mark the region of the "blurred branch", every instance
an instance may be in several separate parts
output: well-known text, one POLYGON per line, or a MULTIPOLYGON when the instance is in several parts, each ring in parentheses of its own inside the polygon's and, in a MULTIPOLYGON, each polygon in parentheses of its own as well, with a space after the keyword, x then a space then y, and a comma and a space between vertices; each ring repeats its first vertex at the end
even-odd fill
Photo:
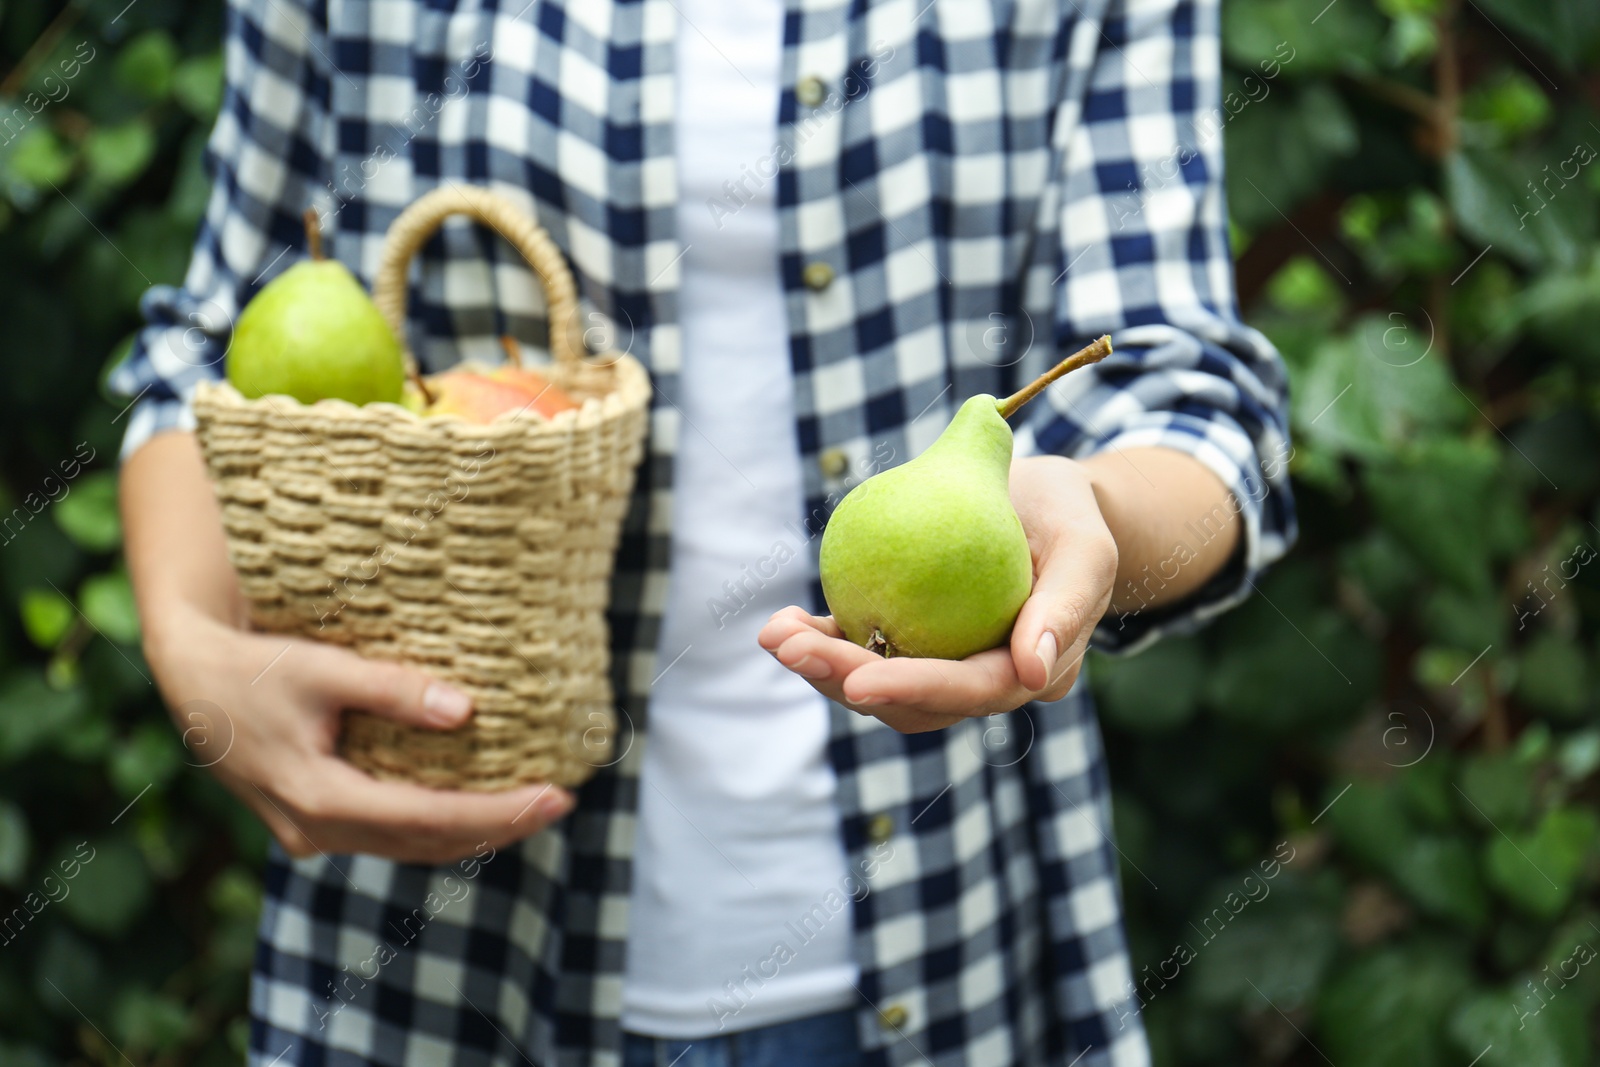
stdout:
POLYGON ((41 60, 49 54, 64 33, 77 21, 81 14, 81 6, 74 0, 61 10, 24 54, 16 66, 0 82, 0 97, 12 97, 20 87, 25 84, 41 60))

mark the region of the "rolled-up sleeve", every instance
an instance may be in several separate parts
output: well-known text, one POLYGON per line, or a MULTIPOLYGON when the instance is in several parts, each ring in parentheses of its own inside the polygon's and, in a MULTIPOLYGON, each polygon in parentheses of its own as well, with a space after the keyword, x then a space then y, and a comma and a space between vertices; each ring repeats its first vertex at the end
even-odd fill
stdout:
POLYGON ((1060 238, 1053 291, 1053 345, 1064 355, 1104 332, 1113 335, 1114 355, 1055 383, 1018 433, 1020 448, 1081 458, 1108 451, 1161 446, 1189 454, 1217 475, 1233 496, 1223 513, 1192 516, 1185 539, 1203 539, 1236 511, 1242 524, 1239 551, 1216 577, 1180 603, 1120 615, 1108 614, 1095 633, 1095 646, 1108 651, 1134 651, 1167 632, 1189 630, 1247 597, 1264 569, 1285 553, 1297 534, 1287 472, 1287 385, 1282 359, 1266 337, 1240 323, 1227 240, 1222 161, 1219 13, 1217 0, 1114 0, 1100 29, 1098 56, 1087 85, 1057 122, 1062 138, 1051 192, 1060 238))
POLYGON ((229 5, 225 50, 225 82, 221 108, 205 152, 213 186, 182 287, 155 286, 144 295, 140 307, 144 321, 126 358, 112 370, 111 389, 134 401, 120 452, 124 460, 158 432, 193 428, 190 400, 198 382, 220 377, 236 313, 265 280, 282 268, 305 243, 302 214, 321 185, 329 85, 322 41, 327 37, 316 6, 304 0, 239 0, 229 5))

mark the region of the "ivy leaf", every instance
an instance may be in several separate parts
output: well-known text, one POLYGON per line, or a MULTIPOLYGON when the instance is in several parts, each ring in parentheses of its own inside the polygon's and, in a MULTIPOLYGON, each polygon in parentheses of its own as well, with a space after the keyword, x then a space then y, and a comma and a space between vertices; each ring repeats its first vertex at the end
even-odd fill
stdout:
POLYGON ((1453 384, 1447 364, 1433 351, 1436 339, 1425 325, 1412 323, 1397 312, 1386 318, 1366 317, 1348 334, 1328 341, 1314 352, 1309 367, 1294 380, 1293 398, 1299 434, 1339 454, 1381 461, 1419 438, 1460 428, 1470 413, 1470 407, 1453 384))
POLYGON ((1465 816, 1483 829, 1498 827, 1513 829, 1520 827, 1531 810, 1533 785, 1531 773, 1527 765, 1508 755, 1500 754, 1476 754, 1463 760, 1458 785, 1464 799, 1460 806, 1465 816))
POLYGON ((1221 882, 1206 899, 1219 902, 1218 910, 1195 917, 1205 932, 1186 940, 1196 954, 1194 982, 1197 999, 1206 1004, 1243 1010, 1263 1009, 1262 995, 1284 1011, 1306 1004, 1318 988, 1339 944, 1338 920, 1305 891, 1295 892, 1288 881, 1277 886, 1253 873, 1236 882, 1221 882), (1205 924, 1206 919, 1231 912, 1225 903, 1230 893, 1246 901, 1236 918, 1223 928, 1205 924))
POLYGON ((1357 960, 1331 980, 1318 1001, 1319 1043, 1332 1063, 1371 1067, 1459 1067, 1441 1035, 1445 1018, 1470 986, 1466 963, 1453 953, 1429 945, 1419 944, 1381 951, 1357 960))
POLYGON ((91 176, 104 184, 115 187, 131 181, 144 172, 156 150, 156 138, 150 126, 138 120, 115 126, 96 127, 84 140, 84 156, 91 176))
POLYGON ((20 604, 20 613, 25 631, 35 644, 44 649, 53 649, 66 634, 76 614, 71 602, 52 589, 33 588, 24 591, 20 604))
MULTIPOLYGON (((47 188, 53 184, 57 185, 66 180, 73 167, 73 156, 71 150, 46 124, 34 122, 16 139, 14 147, 5 157, 5 176, 35 187, 47 188)), ((12 109, 8 108, 5 113, 11 115, 12 109)))
POLYGON ((79 590, 80 605, 86 617, 107 638, 123 644, 134 644, 138 642, 140 631, 136 604, 126 574, 119 571, 88 577, 79 590))
POLYGON ((60 499, 52 510, 56 523, 74 543, 89 552, 106 552, 116 547, 121 541, 121 529, 117 506, 116 475, 103 471, 84 475, 77 481, 69 485, 66 495, 60 499))
POLYGON ((109 767, 111 781, 123 796, 134 797, 150 786, 164 787, 182 765, 182 749, 173 731, 162 722, 152 721, 141 725, 128 740, 114 748, 109 767))
POLYGON ((223 58, 220 49, 206 54, 188 59, 181 63, 174 74, 172 88, 174 97, 196 118, 208 123, 213 120, 220 106, 223 89, 223 58))
POLYGON ((1358 780, 1339 798, 1329 797, 1326 815, 1329 827, 1340 844, 1356 858, 1376 870, 1386 871, 1392 868, 1407 849, 1415 833, 1410 814, 1398 790, 1392 783, 1358 780))
POLYGON ((47 741, 72 729, 81 719, 88 706, 83 689, 57 690, 49 687, 39 675, 32 673, 17 673, 0 688, 0 763, 12 762, 28 754, 47 741))
POLYGON ((158 101, 165 98, 172 86, 175 66, 178 60, 178 50, 170 35, 161 30, 150 30, 132 39, 119 51, 114 64, 114 76, 120 85, 133 91, 149 101, 158 101))
POLYGON ((1476 1056, 1479 1067, 1586 1067, 1590 1062, 1590 1043, 1586 1029, 1584 1006, 1579 997, 1557 995, 1544 1004, 1530 992, 1504 988, 1471 996, 1449 1019, 1449 1033, 1463 1056, 1476 1056))
POLYGON ((148 1053, 165 1053, 180 1045, 191 1029, 189 1014, 183 1003, 175 998, 137 987, 124 990, 117 1000, 111 1014, 113 1032, 117 1034, 120 1044, 130 1049, 148 1053))
POLYGON ((1570 641, 1549 633, 1541 633, 1525 649, 1518 672, 1516 692, 1519 698, 1533 708, 1559 719, 1576 719, 1583 715, 1591 702, 1585 654, 1570 641))
POLYGON ((1577 71, 1587 62, 1600 61, 1600 9, 1590 0, 1541 0, 1537 4, 1525 0, 1475 0, 1482 4, 1491 20, 1501 20, 1515 32, 1537 43, 1568 70, 1577 71))
POLYGON ((1436 574, 1466 592, 1482 592, 1491 585, 1491 547, 1482 534, 1483 522, 1497 496, 1498 454, 1493 444, 1441 438, 1430 440, 1402 460, 1365 469, 1365 483, 1381 522, 1416 558, 1436 574))
POLYGON ((12 801, 0 798, 0 884, 17 889, 26 870, 29 852, 29 831, 26 816, 22 809, 12 801))
POLYGON ((1465 839, 1457 837, 1429 836, 1414 840, 1394 857, 1391 870, 1398 884, 1423 910, 1437 916, 1455 921, 1472 930, 1480 930, 1488 918, 1489 898, 1478 872, 1474 856, 1465 839))
POLYGON ((1090 675, 1102 713, 1110 721, 1130 730, 1153 733, 1173 729, 1190 719, 1197 707, 1204 674, 1204 663, 1198 642, 1192 639, 1176 638, 1160 642, 1133 657, 1096 656, 1090 675))
POLYGON ((1485 152, 1464 151, 1453 154, 1445 163, 1446 192, 1455 218, 1464 233, 1531 268, 1551 267, 1574 268, 1582 262, 1584 250, 1582 243, 1592 228, 1592 209, 1588 203, 1589 197, 1582 189, 1568 189, 1546 199, 1529 187, 1545 177, 1531 160, 1493 156, 1485 152))
POLYGON ((137 846, 126 836, 100 838, 90 842, 93 856, 85 861, 82 857, 90 854, 86 848, 79 856, 80 864, 76 877, 67 883, 71 892, 58 905, 80 927, 90 932, 110 937, 121 935, 143 911, 149 902, 152 887, 148 867, 137 846))
POLYGON ((1333 4, 1319 17, 1315 27, 1309 27, 1305 5, 1294 0, 1232 0, 1222 8, 1225 53, 1230 61, 1241 67, 1254 67, 1261 61, 1275 55, 1293 77, 1305 77, 1376 65, 1380 57, 1384 31, 1384 20, 1366 4, 1333 4), (1279 54, 1280 43, 1287 46, 1279 54))
POLYGON ((1547 813, 1532 833, 1511 833, 1495 837, 1489 843, 1485 863, 1486 874, 1490 883, 1503 897, 1528 914, 1547 919, 1560 915, 1572 898, 1600 831, 1600 824, 1591 810, 1559 807, 1547 813))

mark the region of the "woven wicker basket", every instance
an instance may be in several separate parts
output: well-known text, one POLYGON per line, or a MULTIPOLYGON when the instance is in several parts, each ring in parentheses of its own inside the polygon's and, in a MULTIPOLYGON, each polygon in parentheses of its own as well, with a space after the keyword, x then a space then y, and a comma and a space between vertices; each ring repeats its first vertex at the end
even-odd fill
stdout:
POLYGON ((577 785, 610 760, 615 726, 604 610, 620 526, 643 450, 650 386, 644 367, 624 353, 582 357, 573 281, 560 253, 540 227, 515 205, 484 189, 452 186, 424 195, 397 218, 388 234, 373 297, 398 337, 404 338, 407 272, 412 256, 447 217, 462 213, 490 225, 519 250, 545 286, 553 361, 543 372, 582 405, 547 420, 532 414, 506 416, 485 427, 448 417, 424 419, 396 405, 323 401, 308 407, 282 395, 247 400, 225 382, 203 384, 194 397, 197 432, 223 515, 232 560, 258 629, 338 643, 366 656, 414 664, 472 694, 477 712, 467 726, 449 733, 413 728, 361 713, 347 715, 343 746, 347 759, 376 776, 444 788, 499 790, 530 781, 577 785))

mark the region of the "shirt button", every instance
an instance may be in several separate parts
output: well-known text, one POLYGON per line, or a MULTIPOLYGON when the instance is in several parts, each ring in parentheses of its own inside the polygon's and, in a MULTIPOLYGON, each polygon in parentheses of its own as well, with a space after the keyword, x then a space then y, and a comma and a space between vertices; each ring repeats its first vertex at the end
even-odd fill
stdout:
POLYGON ((844 450, 837 448, 832 448, 823 452, 819 457, 819 465, 824 475, 831 479, 837 479, 842 477, 849 471, 849 456, 844 450))
POLYGON ((887 1029, 902 1030, 909 1020, 909 1012, 903 1005, 891 1005, 879 1013, 879 1023, 882 1028, 887 1029))
POLYGON ((872 817, 868 822, 866 829, 866 833, 869 840, 876 844, 881 844, 889 840, 894 831, 894 821, 892 817, 884 812, 872 817))
POLYGON ((814 108, 821 104, 827 95, 827 87, 823 80, 816 76, 808 76, 799 81, 795 90, 797 100, 802 106, 814 108))
POLYGON ((803 281, 807 288, 819 292, 826 289, 834 279, 835 273, 832 267, 827 263, 822 261, 815 261, 806 265, 803 271, 803 281))

